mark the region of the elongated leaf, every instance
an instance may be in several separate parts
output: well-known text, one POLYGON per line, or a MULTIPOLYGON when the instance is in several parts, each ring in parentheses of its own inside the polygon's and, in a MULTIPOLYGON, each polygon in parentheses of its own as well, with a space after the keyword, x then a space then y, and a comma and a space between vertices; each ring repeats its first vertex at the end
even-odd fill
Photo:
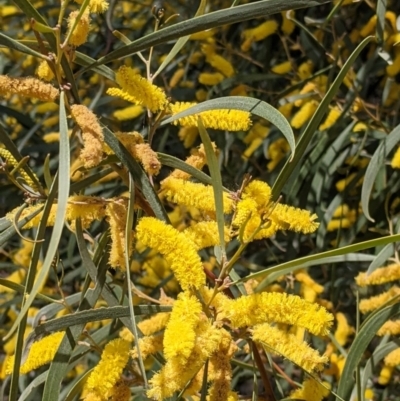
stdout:
POLYGON ((376 14, 377 18, 376 29, 376 33, 377 41, 380 46, 382 46, 384 42, 385 20, 385 16, 387 4, 387 0, 381 0, 377 2, 376 14))
POLYGON ((223 97, 206 101, 189 108, 168 118, 162 122, 162 125, 172 122, 180 118, 210 110, 226 109, 247 111, 264 119, 272 123, 280 130, 287 140, 289 144, 293 155, 295 148, 295 141, 292 129, 285 117, 276 109, 267 103, 257 99, 239 96, 231 96, 227 97, 223 97))
POLYGON ((16 330, 21 321, 27 313, 44 282, 52 265, 53 259, 58 249, 59 242, 64 225, 64 221, 69 193, 69 178, 70 152, 67 122, 64 101, 64 96, 62 92, 60 99, 60 135, 59 168, 58 203, 54 226, 49 246, 46 253, 43 265, 27 298, 21 310, 7 336, 8 337, 16 330))
POLYGON ((370 274, 375 270, 384 264, 394 253, 394 244, 392 243, 385 246, 374 259, 369 266, 367 270, 367 274, 370 274))
POLYGON ((261 282, 257 288, 257 291, 261 291, 261 290, 275 281, 279 277, 286 274, 290 273, 299 268, 325 264, 349 262, 367 262, 373 260, 374 256, 373 255, 356 253, 349 253, 349 254, 327 257, 319 259, 304 261, 303 258, 283 263, 265 270, 268 272, 268 276, 261 282))
POLYGON ((398 125, 380 144, 369 162, 365 175, 362 187, 361 198, 361 203, 363 211, 368 220, 374 222, 375 220, 370 216, 369 209, 369 201, 374 183, 377 176, 380 170, 384 165, 387 156, 392 150, 400 141, 400 125, 398 125))
POLYGON ((365 351, 378 330, 386 321, 395 316, 400 314, 400 304, 395 304, 393 305, 389 305, 382 308, 373 313, 363 324, 360 329, 350 348, 340 380, 337 392, 337 394, 345 400, 349 400, 354 384, 354 377, 353 375, 362 358, 365 351))
MULTIPOLYGON (((295 267, 300 266, 304 263, 313 261, 317 262, 319 260, 330 257, 344 255, 357 252, 363 250, 380 246, 395 242, 400 241, 400 234, 395 235, 382 237, 376 239, 365 241, 352 245, 346 246, 341 248, 328 251, 296 259, 296 260, 287 262, 278 266, 282 271, 285 267, 295 267)), ((241 279, 240 281, 246 281, 253 278, 258 278, 269 273, 274 271, 272 266, 271 268, 260 271, 249 275, 241 279)), ((257 288, 258 291, 264 288, 263 282, 261 282, 257 288)))
MULTIPOLYGON (((23 285, 15 283, 6 279, 0 278, 0 286, 3 286, 13 290, 19 293, 23 294, 25 290, 25 288, 23 285)), ((48 302, 52 303, 56 301, 47 296, 40 293, 37 293, 37 298, 47 302, 48 302)))
POLYGON ((329 105, 339 89, 340 85, 356 59, 367 44, 373 40, 373 36, 371 36, 364 39, 357 47, 348 59, 342 68, 318 107, 314 115, 311 119, 296 146, 296 152, 292 160, 288 160, 279 175, 272 188, 272 200, 277 201, 283 188, 287 182, 290 176, 297 167, 304 155, 312 138, 317 130, 319 125, 328 109, 329 105))
POLYGON ((222 260, 225 261, 226 257, 225 241, 224 236, 225 223, 224 214, 223 195, 222 180, 217 158, 214 151, 210 138, 204 126, 200 117, 198 119, 198 127, 201 139, 203 143, 212 180, 212 184, 214 192, 214 198, 216 210, 216 214, 219 236, 220 246, 222 254, 222 260))
POLYGON ((168 222, 169 220, 166 212, 156 193, 147 176, 143 170, 133 157, 129 153, 124 146, 120 143, 116 137, 106 126, 102 125, 103 132, 105 141, 107 144, 113 151, 118 158, 129 170, 136 184, 143 193, 146 199, 149 203, 153 211, 158 218, 163 221, 168 222))
POLYGON ((129 56, 138 52, 163 43, 188 35, 205 30, 252 19, 267 16, 291 9, 317 6, 326 3, 330 2, 330 0, 291 0, 289 4, 286 0, 265 0, 221 10, 187 20, 165 28, 141 38, 128 45, 115 50, 101 58, 87 69, 110 62, 114 60, 129 56))
POLYGON ((18 41, 11 38, 7 36, 0 32, 0 45, 3 45, 8 48, 13 49, 22 53, 28 54, 41 59, 45 59, 45 56, 29 47, 24 45, 18 41))
MULTIPOLYGON (((57 331, 61 331, 72 326, 108 319, 115 319, 123 317, 129 317, 130 315, 129 306, 115 306, 113 307, 101 308, 81 311, 73 314, 64 316, 50 320, 42 324, 35 328, 35 334, 40 335, 57 331)), ((138 306, 134 306, 135 315, 148 315, 163 312, 169 312, 172 310, 172 306, 166 305, 140 305, 138 306)))

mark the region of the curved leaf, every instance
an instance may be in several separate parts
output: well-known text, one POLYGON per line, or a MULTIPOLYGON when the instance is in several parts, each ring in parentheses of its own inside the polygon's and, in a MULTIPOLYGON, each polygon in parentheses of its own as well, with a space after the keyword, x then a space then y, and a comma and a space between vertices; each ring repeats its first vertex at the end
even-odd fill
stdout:
POLYGON ((162 125, 172 122, 180 118, 210 110, 227 109, 246 111, 265 119, 275 125, 283 133, 289 144, 293 154, 295 150, 295 141, 292 129, 285 117, 276 109, 267 103, 263 101, 253 98, 238 96, 228 96, 209 100, 193 106, 168 118, 162 122, 162 125))
POLYGON ((385 246, 374 259, 369 266, 367 270, 368 275, 381 266, 394 254, 394 244, 392 243, 385 246))
POLYGON ((374 183, 380 169, 384 164, 387 156, 392 150, 400 141, 400 125, 398 125, 380 144, 371 159, 369 163, 366 171, 362 187, 361 198, 361 203, 363 211, 368 220, 374 222, 375 220, 370 216, 369 209, 369 201, 374 183))

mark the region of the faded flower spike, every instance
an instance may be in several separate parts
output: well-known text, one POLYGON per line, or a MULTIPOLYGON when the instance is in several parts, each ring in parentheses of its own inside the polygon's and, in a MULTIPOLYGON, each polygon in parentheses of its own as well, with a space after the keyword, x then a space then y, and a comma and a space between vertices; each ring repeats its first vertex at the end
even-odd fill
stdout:
POLYGON ((137 239, 144 245, 152 248, 162 254, 170 265, 178 281, 183 289, 186 290, 193 288, 200 289, 205 283, 205 276, 200 258, 196 251, 194 246, 191 240, 187 239, 185 235, 174 228, 155 218, 149 217, 143 217, 140 221, 136 229, 137 239))
MULTIPOLYGON (((46 364, 51 362, 54 358, 60 344, 65 333, 63 332, 56 332, 45 337, 40 340, 33 343, 31 347, 27 358, 20 368, 20 373, 25 374, 46 364)), ((6 374, 11 374, 13 369, 14 361, 14 355, 8 360, 8 364, 6 367, 6 374)))
MULTIPOLYGON (((249 129, 251 125, 250 114, 249 112, 240 110, 221 109, 219 110, 211 110, 187 116, 174 121, 173 124, 176 125, 197 127, 198 123, 198 117, 201 117, 205 128, 209 128, 221 130, 234 131, 245 131, 249 129)), ((184 102, 176 102, 178 103, 171 104, 170 107, 172 114, 175 115, 197 104, 196 103, 184 102)))
MULTIPOLYGON (((154 113, 165 109, 168 103, 167 97, 163 90, 142 77, 133 69, 126 66, 121 66, 116 74, 116 81, 121 87, 123 91, 130 96, 127 100, 131 101, 133 100, 139 104, 142 104, 147 107, 150 111, 154 113)), ((106 93, 113 95, 112 88, 106 93)))
POLYGON ((95 114, 84 105, 73 105, 71 108, 71 115, 81 129, 84 143, 84 147, 81 152, 80 156, 86 168, 96 167, 101 162, 103 154, 103 145, 104 139, 102 130, 95 114))
POLYGON ((17 94, 24 97, 33 98, 41 100, 47 102, 52 102, 56 100, 59 95, 59 91, 55 87, 36 78, 29 77, 19 78, 14 78, 3 75, 0 75, 0 95, 6 95, 17 94))

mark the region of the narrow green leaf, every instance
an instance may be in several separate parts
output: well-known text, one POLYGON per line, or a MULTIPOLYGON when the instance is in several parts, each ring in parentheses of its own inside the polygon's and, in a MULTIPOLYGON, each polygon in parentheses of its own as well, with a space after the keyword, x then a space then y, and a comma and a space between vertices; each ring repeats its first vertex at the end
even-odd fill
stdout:
POLYGON ((367 270, 367 274, 369 275, 370 274, 375 270, 380 267, 394 254, 394 245, 396 244, 392 243, 385 246, 374 259, 369 266, 367 270))
MULTIPOLYGON (((315 261, 330 257, 344 255, 351 253, 359 252, 359 251, 385 245, 391 243, 395 242, 400 241, 400 234, 396 234, 366 241, 332 250, 323 252, 313 255, 311 255, 293 260, 280 265, 278 267, 282 269, 288 267, 295 267, 300 266, 304 263, 315 261)), ((275 267, 272 267, 249 275, 241 279, 242 282, 251 279, 260 277, 269 273, 275 267)), ((257 288, 260 290, 263 288, 263 282, 261 282, 257 288)))
POLYGON ((369 162, 364 178, 361 195, 361 205, 364 213, 367 219, 373 222, 376 221, 370 216, 369 209, 369 200, 375 180, 381 168, 384 168, 385 162, 388 155, 392 150, 400 141, 400 125, 398 125, 380 144, 369 162))
POLYGON ((263 101, 254 98, 238 96, 228 96, 209 100, 196 105, 189 108, 168 118, 161 123, 164 125, 170 123, 180 118, 210 110, 226 109, 247 111, 264 119, 272 123, 280 130, 287 140, 292 151, 292 155, 294 154, 295 144, 294 134, 290 125, 284 116, 276 109, 267 103, 263 101))
POLYGON ((29 47, 24 45, 18 41, 11 38, 4 34, 0 32, 0 45, 2 45, 6 47, 7 48, 13 49, 22 53, 28 54, 41 59, 45 59, 44 55, 34 50, 29 47))
POLYGON ((337 394, 345 400, 349 400, 351 395, 352 389, 354 386, 354 373, 357 367, 360 363, 367 348, 376 333, 385 322, 399 314, 400 314, 400 304, 393 304, 384 307, 378 310, 371 315, 369 317, 362 325, 350 348, 342 374, 339 383, 337 394))
POLYGON ((149 203, 157 218, 163 221, 167 222, 169 221, 168 216, 158 196, 150 182, 146 174, 140 166, 116 137, 105 125, 101 124, 103 131, 105 141, 125 167, 127 167, 133 178, 135 183, 142 192, 144 196, 149 203))
POLYGON ((296 9, 317 6, 332 1, 330 0, 291 0, 289 4, 286 0, 265 0, 226 9, 220 10, 190 19, 162 29, 139 39, 126 46, 117 49, 102 57, 95 63, 87 69, 129 56, 146 49, 188 35, 205 30, 252 19, 267 16, 291 9, 296 9))
POLYGON ((381 46, 384 44, 385 21, 385 16, 387 5, 387 0, 380 0, 377 2, 376 11, 376 15, 377 19, 376 26, 376 36, 378 45, 381 46))
POLYGON ((200 117, 198 119, 198 127, 200 136, 203 143, 207 159, 207 162, 212 180, 212 184, 214 192, 214 197, 216 210, 216 214, 219 236, 220 246, 222 254, 222 260, 226 261, 226 255, 224 234, 225 226, 223 196, 222 181, 219 164, 213 148, 212 143, 200 117))
POLYGON ((288 160, 276 180, 272 189, 272 200, 277 201, 284 186, 293 172, 297 167, 304 155, 327 110, 330 104, 337 92, 343 80, 356 59, 367 44, 371 42, 374 38, 370 35, 360 43, 348 59, 342 68, 321 102, 318 107, 314 115, 309 122, 298 142, 296 148, 296 152, 292 160, 288 160))
POLYGON ((69 181, 70 152, 67 121, 64 100, 63 92, 60 97, 60 148, 59 152, 58 193, 57 211, 55 218, 55 222, 48 249, 47 250, 43 264, 32 288, 23 306, 7 336, 8 339, 14 332, 29 309, 43 284, 46 279, 58 247, 64 225, 65 215, 67 206, 67 202, 69 194, 69 181))
MULTIPOLYGON (((25 290, 25 288, 23 285, 15 283, 6 279, 0 278, 0 286, 3 286, 13 290, 16 292, 23 294, 25 290)), ((56 301, 55 300, 47 296, 40 293, 37 293, 37 298, 42 300, 46 302, 54 303, 56 301)))

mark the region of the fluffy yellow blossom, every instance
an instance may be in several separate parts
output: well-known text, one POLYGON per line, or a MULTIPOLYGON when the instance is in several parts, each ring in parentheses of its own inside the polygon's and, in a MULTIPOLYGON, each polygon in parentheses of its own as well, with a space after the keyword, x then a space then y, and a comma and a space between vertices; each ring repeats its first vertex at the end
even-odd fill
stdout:
MULTIPOLYGON (((200 183, 196 183, 171 177, 169 177, 161 182, 161 188, 164 195, 168 201, 179 204, 198 208, 205 211, 214 212, 215 208, 214 193, 212 185, 207 186, 200 183)), ((228 214, 232 212, 233 203, 228 194, 223 192, 224 213, 228 214)))
POLYGON ((393 372, 395 368, 394 366, 389 366, 385 364, 381 370, 378 379, 378 383, 383 386, 388 384, 392 378, 393 372))
MULTIPOLYGON (((63 332, 56 332, 45 337, 40 340, 33 343, 29 351, 29 353, 25 361, 20 368, 20 373, 25 374, 46 364, 51 362, 54 358, 60 344, 65 333, 63 332)), ((6 374, 11 374, 13 368, 14 362, 14 358, 13 356, 8 360, 8 364, 6 368, 6 374)))
POLYGON ((301 388, 295 390, 290 394, 290 398, 293 399, 309 401, 321 401, 323 398, 328 396, 330 392, 326 387, 327 385, 329 388, 329 384, 325 382, 323 385, 315 379, 310 377, 305 380, 301 388))
POLYGON ((279 64, 278 64, 271 68, 271 71, 277 74, 286 74, 292 70, 292 66, 290 61, 286 61, 279 64))
POLYGON ((213 73, 209 73, 205 72, 204 73, 200 73, 198 78, 199 82, 200 83, 204 85, 213 86, 218 84, 224 80, 224 75, 218 72, 213 73))
POLYGON ((225 317, 229 319, 233 327, 245 327, 268 322, 269 323, 273 322, 289 324, 299 326, 305 328, 312 333, 316 335, 326 335, 331 327, 333 320, 333 316, 323 307, 317 304, 305 301, 298 296, 290 295, 283 293, 257 293, 235 299, 224 301, 223 310, 225 317))
POLYGON ((379 330, 378 329, 377 335, 380 336, 389 335, 398 336, 400 333, 400 320, 390 320, 386 322, 385 322, 379 330))
POLYGON ((118 382, 117 382, 110 391, 109 395, 111 401, 129 401, 131 398, 131 391, 129 385, 127 385, 123 380, 118 382))
POLYGON ((36 78, 28 77, 22 77, 14 78, 3 75, 0 75, 0 96, 3 96, 13 94, 17 94, 24 97, 38 99, 45 102, 53 102, 57 99, 59 95, 59 91, 55 87, 36 78))
MULTIPOLYGON (((186 237, 192 241, 198 251, 199 250, 208 247, 218 245, 220 244, 217 222, 213 221, 202 221, 204 222, 199 222, 192 225, 183 231, 186 237)), ((225 226, 225 241, 228 242, 229 240, 229 230, 225 226)))
MULTIPOLYGON (((3 148, 0 148, 0 157, 12 168, 16 167, 18 164, 17 160, 14 157, 9 151, 3 148)), ((37 189, 37 185, 36 184, 31 178, 25 170, 24 167, 20 167, 18 170, 19 175, 21 176, 27 185, 36 190, 37 189)), ((33 174, 37 181, 38 181, 38 179, 34 173, 33 174)))
POLYGON ((322 130, 327 130, 333 126, 336 122, 342 113, 340 109, 336 107, 333 107, 329 112, 324 122, 319 126, 319 130, 324 131, 322 130))
POLYGON ((82 131, 82 137, 84 142, 84 146, 80 154, 80 158, 83 160, 85 168, 90 168, 97 165, 101 162, 103 154, 103 150, 104 136, 100 125, 95 114, 84 105, 71 105, 71 114, 73 118, 82 131))
POLYGON ((206 62, 208 63, 218 71, 224 75, 226 77, 230 77, 234 75, 235 71, 235 70, 232 64, 227 60, 223 57, 215 53, 214 53, 209 52, 206 56, 206 62))
MULTIPOLYGON (((193 126, 197 127, 198 123, 198 117, 200 116, 205 127, 215 129, 231 131, 245 131, 249 129, 251 124, 250 113, 246 111, 223 109, 221 110, 213 110, 207 111, 197 114, 187 116, 174 121, 172 124, 184 126, 193 126)), ((183 102, 177 102, 170 105, 172 114, 175 115, 195 105, 197 103, 183 102)))
POLYGON ((400 364, 400 348, 397 348, 389 353, 384 359, 384 361, 385 365, 393 367, 395 367, 400 364))
POLYGON ((190 148, 194 143, 199 134, 199 132, 197 126, 196 127, 184 126, 186 127, 181 127, 179 130, 178 135, 181 141, 183 141, 183 144, 185 148, 190 148))
POLYGON ((109 393, 120 378, 129 358, 130 343, 122 339, 118 338, 111 341, 105 346, 99 362, 90 374, 85 384, 85 389, 91 393, 95 393, 102 400, 107 400, 109 393))
POLYGON ((339 312, 335 315, 337 323, 337 327, 334 333, 334 336, 338 343, 342 346, 343 346, 347 343, 348 339, 348 337, 354 333, 354 328, 349 325, 346 317, 343 313, 339 312))
POLYGON ((360 301, 359 308, 360 312, 364 314, 372 311, 378 308, 391 299, 399 295, 400 295, 400 288, 397 286, 392 286, 389 290, 382 293, 378 295, 360 301))
POLYGON ((217 348, 221 340, 222 332, 221 330, 213 326, 206 320, 202 320, 196 328, 196 340, 195 345, 189 358, 184 365, 173 359, 167 361, 160 371, 155 374, 149 381, 150 388, 147 392, 147 396, 157 401, 161 401, 173 395, 174 392, 182 389, 199 371, 206 361, 217 348))
POLYGON ((42 60, 39 65, 36 72, 37 76, 41 79, 45 81, 50 81, 54 78, 54 74, 50 67, 49 66, 48 62, 44 60, 42 60))
MULTIPOLYGON (((85 43, 87 40, 90 28, 90 18, 89 11, 90 10, 86 9, 75 28, 70 35, 69 40, 69 44, 77 47, 85 43)), ((70 33, 75 23, 79 13, 79 11, 74 11, 69 14, 68 21, 68 27, 69 31, 68 34, 70 33)))
POLYGON ((260 41, 275 33, 278 28, 278 23, 274 20, 268 20, 254 28, 243 30, 242 36, 244 40, 241 46, 241 51, 247 51, 250 49, 252 42, 260 41))
POLYGON ((364 287, 368 285, 378 285, 394 281, 400 279, 400 264, 394 263, 384 267, 378 268, 368 275, 364 272, 360 273, 355 279, 358 286, 364 287))
POLYGON ((144 245, 152 248, 162 254, 170 265, 179 283, 184 290, 191 288, 200 288, 205 282, 205 277, 202 265, 201 260, 196 251, 193 244, 184 234, 179 232, 174 228, 157 219, 150 217, 143 217, 140 221, 136 229, 137 239, 144 245))
POLYGON ((295 24, 291 19, 295 17, 295 13, 293 9, 289 11, 285 11, 281 12, 282 19, 281 30, 285 35, 291 35, 295 28, 295 24))
POLYGON ((177 361, 182 364, 186 363, 191 354, 195 344, 196 334, 195 329, 200 319, 200 314, 202 310, 201 304, 196 297, 187 292, 179 294, 178 298, 174 303, 169 321, 165 330, 163 343, 164 347, 164 354, 167 360, 173 358, 177 361))
POLYGON ((391 161, 391 167, 394 168, 399 169, 400 167, 400 146, 396 151, 391 161))
POLYGON ((143 107, 139 105, 133 105, 117 111, 113 112, 113 117, 119 121, 124 121, 134 119, 141 115, 144 111, 143 107))
POLYGON ((299 111, 294 115, 291 121, 291 124, 293 128, 297 128, 298 129, 304 126, 311 118, 314 114, 318 106, 318 102, 314 100, 310 100, 301 107, 299 111))
MULTIPOLYGON (((143 337, 139 339, 138 343, 140 350, 140 354, 143 359, 144 360, 150 356, 162 350, 163 346, 163 334, 153 335, 143 337)), ((133 359, 138 358, 137 348, 134 346, 130 354, 133 359)))
MULTIPOLYGON (((125 66, 119 68, 116 74, 116 81, 123 91, 130 95, 135 102, 139 104, 142 104, 154 113, 160 110, 164 110, 168 103, 166 95, 162 89, 152 84, 151 82, 144 78, 132 68, 125 66)), ((112 92, 107 91, 108 95, 112 92)))
POLYGON ((308 60, 299 65, 298 70, 297 68, 297 73, 300 79, 303 80, 307 79, 307 78, 311 77, 312 73, 314 69, 314 64, 309 60, 308 60))
POLYGON ((90 0, 89 5, 90 11, 94 13, 103 13, 107 10, 109 6, 108 1, 104 0, 90 0))
POLYGON ((328 358, 326 356, 322 356, 315 350, 310 347, 306 342, 298 341, 295 335, 286 333, 286 332, 268 324, 261 324, 254 327, 252 331, 252 337, 254 341, 259 342, 268 347, 270 351, 278 353, 296 364, 309 373, 321 371, 323 370, 324 364, 328 362, 328 358))

